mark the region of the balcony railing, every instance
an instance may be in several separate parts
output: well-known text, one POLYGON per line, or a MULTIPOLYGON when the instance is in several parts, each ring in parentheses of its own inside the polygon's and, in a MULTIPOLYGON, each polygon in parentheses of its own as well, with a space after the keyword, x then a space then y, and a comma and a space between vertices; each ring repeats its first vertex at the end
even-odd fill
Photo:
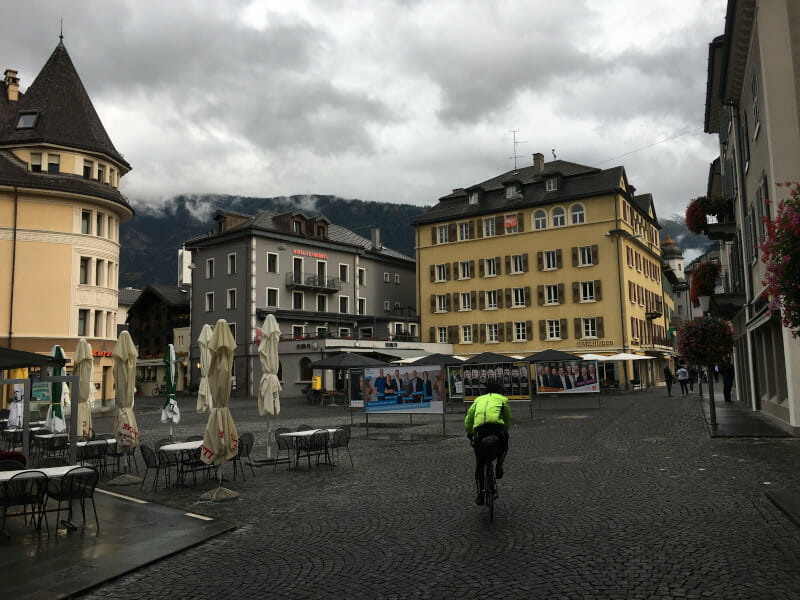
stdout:
POLYGON ((286 274, 286 284, 287 288, 292 288, 307 289, 331 293, 338 291, 342 288, 342 281, 334 277, 322 277, 317 274, 290 272, 286 274))
POLYGON ((736 226, 733 200, 729 200, 725 202, 723 209, 718 211, 716 215, 708 215, 707 219, 706 232, 707 237, 712 240, 727 241, 731 241, 735 239, 736 233, 736 226))
POLYGON ((712 298, 712 304, 711 309, 712 313, 721 317, 730 319, 743 307, 746 302, 746 297, 744 281, 744 274, 736 268, 732 266, 727 265, 722 267, 719 284, 716 288, 712 298))

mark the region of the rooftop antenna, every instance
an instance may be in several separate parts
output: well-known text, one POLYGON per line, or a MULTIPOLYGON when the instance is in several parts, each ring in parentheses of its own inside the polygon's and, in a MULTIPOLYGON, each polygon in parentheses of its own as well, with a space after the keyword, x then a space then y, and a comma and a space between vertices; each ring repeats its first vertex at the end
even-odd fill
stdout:
POLYGON ((517 160, 520 156, 517 153, 517 146, 523 143, 527 143, 527 140, 517 140, 517 135, 520 130, 508 130, 512 133, 513 139, 513 156, 508 158, 513 159, 514 163, 514 170, 517 171, 517 160))
POLYGON ((554 161, 555 160, 557 159, 555 149, 554 148, 552 149, 551 150, 553 156, 554 161))
POLYGON ((61 18, 60 21, 60 31, 59 38, 62 43, 63 41, 63 18, 61 18))

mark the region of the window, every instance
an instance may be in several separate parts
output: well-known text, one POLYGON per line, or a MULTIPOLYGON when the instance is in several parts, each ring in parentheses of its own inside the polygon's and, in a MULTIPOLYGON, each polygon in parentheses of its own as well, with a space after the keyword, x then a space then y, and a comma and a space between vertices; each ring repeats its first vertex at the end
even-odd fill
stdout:
POLYGON ((445 327, 438 327, 437 332, 437 339, 439 343, 447 343, 447 328, 445 327))
POLYGON ((349 328, 339 328, 339 336, 343 338, 346 338, 350 336, 351 332, 349 328))
POLYGON ((293 292, 293 301, 292 308, 295 310, 303 310, 304 302, 304 292, 293 292))
POLYGON ((365 286, 366 274, 366 270, 363 268, 359 268, 357 272, 358 285, 361 286, 365 286))
POLYGON ((484 232, 484 237, 492 237, 496 235, 495 226, 495 222, 494 218, 488 218, 483 220, 484 232))
POLYGON ((42 172, 42 157, 41 153, 31 153, 30 158, 30 168, 32 172, 42 172))
POLYGON ((465 292, 460 294, 460 309, 466 311, 471 310, 471 296, 469 292, 465 292))
POLYGON ((545 270, 552 270, 557 268, 557 252, 554 250, 544 251, 545 264, 544 266, 545 270))
POLYGON ((497 294, 497 290, 486 290, 486 309, 498 309, 497 294))
POLYGON ((345 314, 349 313, 349 297, 345 296, 339 296, 339 312, 345 314))
POLYGON ((325 236, 325 227, 323 226, 317 226, 317 237, 319 237, 321 238, 325 236))
POLYGON ((278 273, 278 253, 267 252, 267 272, 272 273, 278 273))
POLYGON ((511 272, 516 274, 517 273, 522 273, 524 270, 524 264, 523 257, 520 253, 516 255, 512 255, 511 260, 511 272))
POLYGON ((93 169, 93 165, 94 165, 93 161, 88 160, 84 159, 83 166, 83 178, 88 179, 92 179, 93 169))
POLYGON ((104 182, 105 178, 105 171, 103 166, 99 164, 98 163, 97 172, 97 181, 102 182, 104 182))
POLYGON ((505 195, 506 199, 510 199, 514 197, 518 192, 517 191, 517 186, 513 184, 505 186, 505 195))
POLYGON ((458 228, 458 237, 460 241, 469 240, 469 223, 459 223, 458 228))
POLYGON ((462 343, 472 343, 472 329, 471 325, 462 325, 462 343))
POLYGON ((236 274, 236 253, 232 253, 227 255, 227 263, 228 271, 227 271, 229 275, 236 274))
POLYGON ((90 234, 91 230, 91 212, 84 210, 81 215, 81 234, 90 234))
POLYGON ((459 279, 470 279, 470 263, 467 261, 463 261, 459 263, 459 279))
POLYGON ((583 338, 593 338, 597 337, 596 318, 582 318, 583 330, 583 338))
POLYGON ((298 221, 293 221, 293 232, 296 234, 301 234, 302 232, 302 226, 300 222, 298 221))
POLYGON ((504 217, 504 223, 505 233, 508 234, 517 233, 519 230, 518 218, 517 215, 509 215, 504 217))
POLYGON ((545 210, 537 210, 534 215, 534 226, 536 230, 541 230, 546 229, 547 225, 547 216, 545 210))
POLYGON ((327 297, 324 295, 317 295, 317 312, 327 312, 327 297))
POLYGON ((485 269, 486 277, 490 277, 497 276, 497 264, 494 258, 485 260, 485 269))
POLYGON ((473 191, 469 193, 469 205, 474 205, 478 204, 479 196, 479 195, 478 191, 473 191))
POLYGON ((754 126, 756 129, 756 135, 758 130, 758 126, 760 122, 759 106, 758 93, 758 86, 757 75, 755 69, 752 76, 751 85, 752 102, 753 118, 754 126))
POLYGON ((272 308, 278 308, 278 288, 267 288, 266 293, 266 306, 272 308))
POLYGON ((565 224, 565 212, 563 208, 557 207, 552 211, 553 219, 553 227, 563 227, 565 224))
POLYGON ((447 295, 442 294, 436 296, 436 312, 442 313, 443 312, 447 312, 447 295))
POLYGON ((487 325, 487 342, 499 342, 498 333, 498 324, 494 323, 487 325))
POLYGON ((79 265, 79 284, 88 284, 88 279, 89 259, 85 257, 81 257, 79 265))
POLYGON ((301 325, 293 325, 292 328, 292 334, 295 339, 302 338, 304 337, 304 327, 301 325))
POLYGON ((445 224, 444 226, 438 226, 438 243, 448 243, 448 228, 445 224))
POLYGON ((438 264, 440 265, 436 265, 436 281, 439 282, 445 281, 446 277, 446 265, 442 264, 438 264))
POLYGON ((343 282, 347 282, 349 278, 349 265, 345 264, 339 264, 339 279, 343 282))
POLYGON ((384 311, 391 311, 391 301, 389 300, 385 300, 384 303, 384 311))
POLYGON ((214 311, 214 292, 207 292, 205 295, 205 311, 210 312, 214 311))
POLYGON ((595 296, 594 281, 585 281, 581 283, 581 302, 591 302, 595 301, 595 296))
POLYGON ((592 250, 591 246, 581 246, 579 249, 579 266, 589 266, 593 265, 593 261, 592 250))
POLYGON ((513 288, 513 307, 524 307, 526 303, 525 302, 525 292, 524 288, 513 288))
POLYGON ((390 283, 391 281, 391 274, 388 272, 384 272, 383 278, 385 283, 390 283))
POLYGON ((89 311, 85 309, 78 310, 78 336, 82 337, 87 335, 87 323, 89 311))
POLYGON ((213 258, 206 259, 205 278, 208 279, 213 279, 215 275, 215 259, 213 258))
POLYGON ((226 309, 236 309, 236 289, 228 289, 226 293, 226 309))
POLYGON ((397 286, 398 285, 401 283, 400 275, 399 274, 395 274, 394 278, 394 282, 397 286))
POLYGON ((573 225, 585 223, 585 211, 582 205, 576 204, 571 207, 571 211, 572 223, 573 225))
POLYGON ((112 186, 115 184, 116 178, 116 173, 115 169, 111 168, 109 168, 109 182, 112 186))
POLYGON ((36 124, 38 113, 24 113, 19 115, 16 127, 18 129, 26 129, 33 128, 36 124))
POLYGON ((545 285, 545 303, 549 305, 555 304, 559 303, 558 289, 558 285, 545 285))
POLYGON ((48 174, 58 174, 60 171, 60 154, 52 154, 48 153, 48 174))
POLYGON ((104 277, 103 277, 105 269, 105 261, 100 260, 96 258, 95 273, 95 285, 99 286, 103 285, 104 281, 104 277))
POLYGON ((366 313, 366 299, 364 298, 358 298, 358 314, 361 315, 365 315, 366 313))
POLYGON ((548 177, 545 181, 545 188, 546 192, 550 192, 558 190, 558 181, 557 177, 548 177))
POLYGON ((99 236, 103 236, 104 226, 103 228, 104 220, 104 215, 99 212, 96 215, 96 224, 95 235, 99 236))
POLYGON ((527 337, 526 326, 526 322, 514 322, 514 329, 515 341, 526 341, 527 337))
POLYGON ((547 329, 548 339, 560 339, 560 320, 547 320, 547 329))

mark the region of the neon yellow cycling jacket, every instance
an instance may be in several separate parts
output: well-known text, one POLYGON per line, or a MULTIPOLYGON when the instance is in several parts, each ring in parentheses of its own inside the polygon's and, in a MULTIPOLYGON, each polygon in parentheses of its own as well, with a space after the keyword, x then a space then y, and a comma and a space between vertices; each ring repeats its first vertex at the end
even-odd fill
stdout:
POLYGON ((465 421, 465 425, 467 434, 472 434, 476 428, 486 424, 502 424, 507 431, 510 423, 511 415, 507 397, 496 393, 491 393, 480 396, 474 400, 468 411, 465 421))

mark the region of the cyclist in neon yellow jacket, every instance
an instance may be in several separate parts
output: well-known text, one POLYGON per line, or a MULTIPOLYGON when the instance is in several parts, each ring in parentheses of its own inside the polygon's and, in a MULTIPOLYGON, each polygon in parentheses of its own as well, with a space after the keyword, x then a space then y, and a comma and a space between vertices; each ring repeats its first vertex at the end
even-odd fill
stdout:
POLYGON ((508 432, 511 416, 508 399, 500 393, 501 388, 499 384, 494 381, 488 381, 486 387, 487 393, 476 398, 470 407, 465 420, 465 427, 468 436, 472 441, 476 459, 475 477, 478 488, 476 504, 483 505, 484 472, 486 462, 497 458, 496 471, 496 478, 500 480, 503 476, 503 463, 508 450, 508 432))

